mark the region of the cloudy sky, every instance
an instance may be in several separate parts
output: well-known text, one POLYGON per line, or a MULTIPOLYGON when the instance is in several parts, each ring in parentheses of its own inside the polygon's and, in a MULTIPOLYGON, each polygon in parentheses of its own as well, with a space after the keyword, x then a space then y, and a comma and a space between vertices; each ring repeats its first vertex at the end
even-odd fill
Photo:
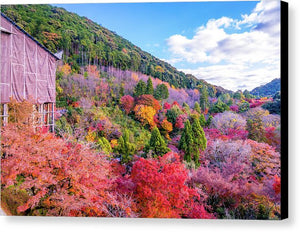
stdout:
POLYGON ((203 2, 169 3, 141 3, 119 4, 66 4, 56 5, 91 19, 117 33, 148 52, 170 63, 183 72, 192 74, 211 83, 233 90, 244 89, 250 90, 275 78, 280 78, 280 2, 276 0, 262 0, 260 1, 203 2))

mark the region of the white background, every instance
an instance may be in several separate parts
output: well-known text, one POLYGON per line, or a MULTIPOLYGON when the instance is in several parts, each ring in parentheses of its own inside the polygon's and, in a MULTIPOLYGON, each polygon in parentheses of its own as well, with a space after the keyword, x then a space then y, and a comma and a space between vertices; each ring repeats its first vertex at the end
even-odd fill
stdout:
MULTIPOLYGON (((299 159, 300 155, 299 144, 300 119, 297 118, 300 116, 300 97, 299 73, 300 59, 299 55, 300 53, 299 47, 300 40, 298 27, 300 28, 300 0, 286 0, 289 4, 289 219, 282 221, 254 221, 210 220, 192 220, 186 219, 182 220, 166 219, 119 219, 97 218, 65 218, 43 217, 0 217, 0 230, 5 232, 16 231, 45 232, 72 231, 84 231, 88 232, 93 231, 137 231, 141 232, 156 231, 179 231, 183 232, 192 231, 246 231, 256 232, 263 231, 300 231, 300 215, 298 210, 300 209, 300 193, 299 189, 300 183, 299 179, 300 167, 299 159)), ((74 0, 53 1, 41 0, 18 0, 0 0, 1 4, 26 3, 55 3, 78 2, 99 2, 99 0, 92 1, 74 0)), ((108 0, 104 2, 130 2, 122 0, 108 0)))

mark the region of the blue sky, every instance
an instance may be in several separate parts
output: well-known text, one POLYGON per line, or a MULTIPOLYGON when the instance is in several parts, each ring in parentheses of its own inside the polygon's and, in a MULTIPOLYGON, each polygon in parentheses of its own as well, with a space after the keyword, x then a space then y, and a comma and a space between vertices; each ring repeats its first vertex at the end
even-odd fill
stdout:
POLYGON ((135 3, 85 4, 56 4, 55 6, 63 7, 67 10, 89 18, 90 19, 115 32, 143 49, 160 58, 168 59, 166 44, 166 39, 175 34, 179 33, 185 35, 189 38, 193 36, 195 30, 200 26, 205 24, 210 18, 219 18, 223 16, 233 17, 235 18, 240 17, 241 13, 249 13, 255 6, 257 2, 188 2, 184 3, 135 3))
POLYGON ((81 16, 85 16, 120 35, 153 55, 170 63, 177 68, 187 73, 193 74, 197 77, 233 90, 246 88, 250 90, 259 85, 279 77, 278 64, 278 33, 276 34, 279 17, 277 0, 268 0, 260 2, 251 1, 231 2, 193 2, 171 3, 111 3, 81 4, 54 4, 81 16), (262 37, 266 40, 265 44, 261 41, 262 37))

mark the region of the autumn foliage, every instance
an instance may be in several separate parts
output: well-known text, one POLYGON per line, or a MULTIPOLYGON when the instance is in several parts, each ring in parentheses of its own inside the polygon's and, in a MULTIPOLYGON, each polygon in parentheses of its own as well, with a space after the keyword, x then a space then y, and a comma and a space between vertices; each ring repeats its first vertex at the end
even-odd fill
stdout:
POLYGON ((145 105, 136 105, 134 109, 135 114, 137 119, 143 124, 141 125, 149 125, 151 129, 152 128, 155 126, 154 117, 156 113, 156 111, 153 107, 145 105))
POLYGON ((97 66, 95 65, 88 65, 86 68, 88 76, 95 77, 99 77, 99 70, 97 70, 97 66))
POLYGON ((32 215, 38 214, 38 208, 43 207, 46 215, 61 216, 122 216, 126 217, 131 215, 130 206, 131 199, 115 194, 112 190, 114 178, 111 172, 110 164, 102 154, 98 154, 83 145, 64 141, 60 138, 56 138, 53 134, 36 132, 31 128, 22 128, 22 131, 12 124, 3 129, 1 142, 3 155, 2 161, 1 180, 2 184, 7 187, 14 185, 20 189, 24 189, 30 197, 26 203, 18 207, 18 212, 31 212, 32 215))
POLYGON ((139 96, 136 100, 136 104, 139 105, 149 106, 156 110, 157 111, 161 108, 160 103, 151 95, 143 95, 139 96))
POLYGON ((142 158, 133 165, 131 179, 136 186, 135 195, 138 203, 137 207, 142 217, 177 218, 191 216, 199 218, 214 218, 214 216, 206 212, 202 205, 198 205, 197 201, 199 201, 200 197, 194 189, 192 189, 185 185, 188 175, 187 171, 184 166, 179 160, 179 156, 171 152, 158 159, 144 159, 142 158))
POLYGON ((280 151, 281 144, 280 125, 280 115, 275 115, 261 108, 260 104, 273 99, 239 99, 222 93, 218 96, 210 90, 205 90, 198 86, 194 89, 180 89, 169 85, 158 79, 127 70, 120 70, 108 67, 101 67, 101 77, 96 66, 89 66, 80 69, 84 74, 74 74, 74 66, 63 65, 60 70, 57 86, 58 92, 55 116, 55 133, 49 133, 46 127, 36 127, 36 118, 37 108, 30 102, 24 101, 20 103, 12 99, 9 105, 9 124, 1 128, 1 188, 3 192, 2 203, 6 204, 11 203, 10 213, 14 215, 84 216, 107 217, 201 218, 252 219, 280 219, 281 182, 280 151), (160 89, 168 91, 164 98, 157 87, 160 85, 165 85, 160 89))
POLYGON ((127 113, 125 114, 129 114, 132 110, 134 106, 134 98, 129 95, 127 95, 123 96, 120 100, 120 105, 122 109, 125 109, 123 110, 127 113))
POLYGON ((70 65, 66 63, 66 64, 63 65, 58 68, 58 70, 62 72, 64 76, 65 75, 66 76, 70 74, 71 72, 71 66, 70 65))

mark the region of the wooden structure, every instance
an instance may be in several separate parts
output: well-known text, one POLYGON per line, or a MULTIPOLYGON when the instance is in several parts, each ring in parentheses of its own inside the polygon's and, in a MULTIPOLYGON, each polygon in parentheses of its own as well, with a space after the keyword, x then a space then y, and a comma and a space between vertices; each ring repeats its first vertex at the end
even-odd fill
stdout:
POLYGON ((0 79, 0 101, 1 105, 0 110, 0 120, 2 125, 8 122, 8 104, 12 98, 18 101, 27 100, 33 100, 39 113, 40 117, 39 121, 41 126, 46 126, 53 130, 54 126, 55 90, 56 62, 61 58, 51 52, 5 15, 1 11, 0 30, 0 59, 1 64, 0 79))

